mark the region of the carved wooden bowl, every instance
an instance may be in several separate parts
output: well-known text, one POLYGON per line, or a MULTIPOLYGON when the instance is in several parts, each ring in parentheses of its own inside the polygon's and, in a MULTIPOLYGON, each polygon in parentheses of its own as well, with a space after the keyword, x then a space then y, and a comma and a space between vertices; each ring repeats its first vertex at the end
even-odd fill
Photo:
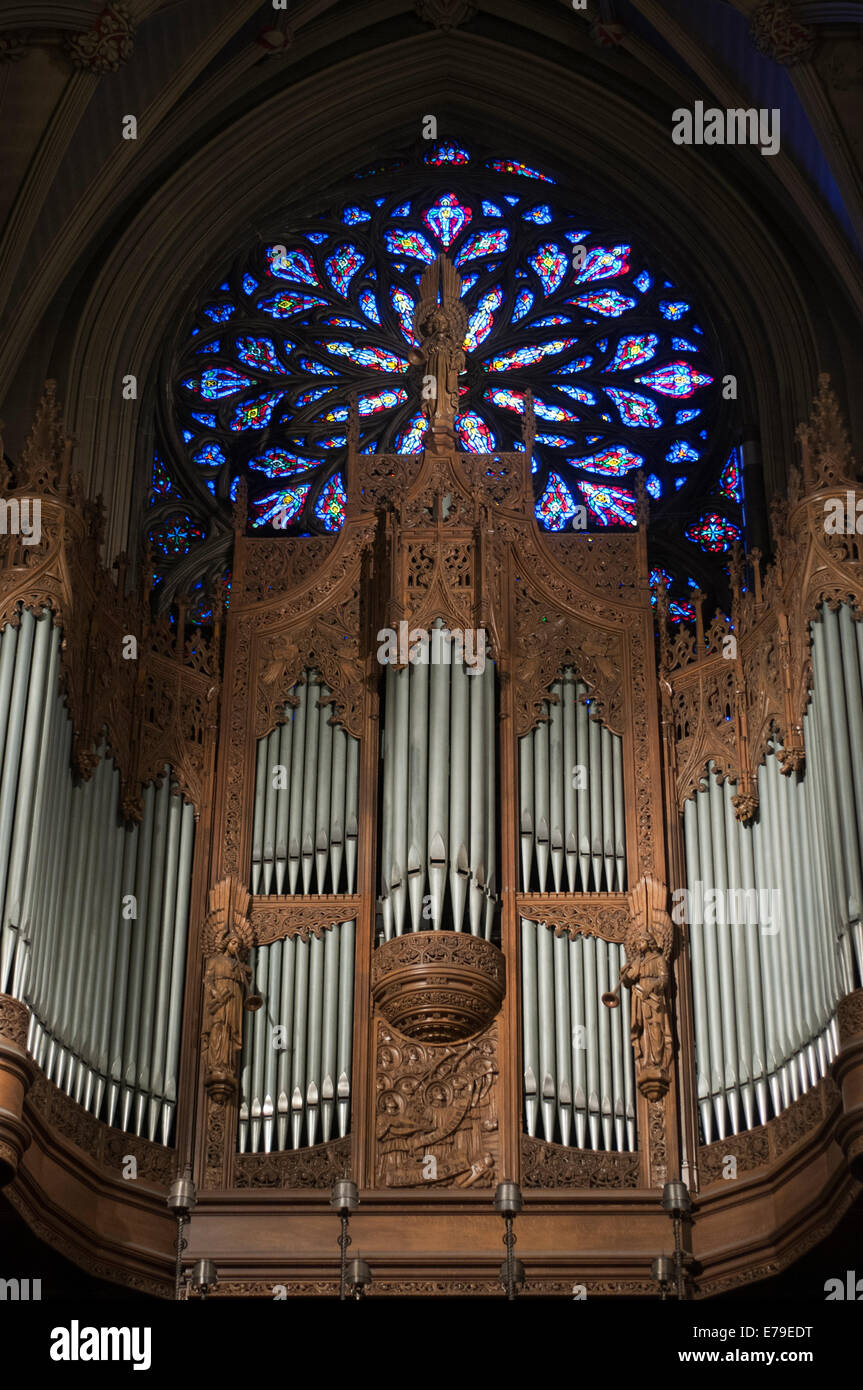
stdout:
POLYGON ((385 1020, 404 1035, 422 1042, 443 1043, 461 1041, 485 1029, 498 1014, 505 992, 505 958, 497 947, 479 937, 447 931, 409 933, 383 944, 374 953, 371 976, 373 999, 385 1020))

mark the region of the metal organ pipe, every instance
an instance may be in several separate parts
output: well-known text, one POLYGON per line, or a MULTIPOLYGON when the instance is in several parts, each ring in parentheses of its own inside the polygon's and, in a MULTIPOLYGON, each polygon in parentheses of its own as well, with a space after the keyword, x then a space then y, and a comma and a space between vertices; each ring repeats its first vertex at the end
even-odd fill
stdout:
POLYGON ((625 958, 622 946, 590 936, 556 936, 553 926, 521 918, 525 1128, 535 1138, 539 1123, 546 1141, 610 1151, 628 1151, 636 1149, 634 1064, 631 1045, 629 990, 621 988, 619 1009, 607 1010, 600 1005, 601 994, 617 983, 625 958))
POLYGON ((732 797, 737 787, 729 781, 718 785, 710 764, 707 784, 684 804, 684 823, 699 1107, 705 1143, 765 1122, 827 1074, 836 1051, 834 1010, 847 985, 841 966, 840 929, 827 887, 824 825, 825 801, 819 796, 823 748, 812 723, 816 710, 803 719, 808 764, 803 778, 782 776, 778 763, 779 746, 774 744, 758 774, 759 803, 756 821, 747 826, 735 818, 732 797))
POLYGON ((256 1014, 245 1014, 238 1138, 239 1152, 267 1152, 311 1146, 348 1133, 351 1089, 351 1056, 353 1021, 354 922, 342 922, 307 940, 298 935, 256 948, 249 960, 265 1005, 256 1014))
POLYGON ((522 891, 559 892, 625 891, 626 883, 623 765, 621 739, 589 716, 587 688, 568 667, 550 689, 554 698, 545 703, 546 718, 519 741, 519 776, 522 891))
POLYGON ((167 1144, 175 1110, 195 811, 172 794, 168 767, 160 791, 145 788, 143 825, 127 826, 119 819, 120 775, 102 744, 91 779, 76 784, 69 765, 74 731, 59 688, 61 634, 47 609, 36 615, 24 609, 18 627, 7 626, 0 636, 0 990, 24 999, 31 1011, 29 1049, 48 1077, 97 1117, 167 1144))
POLYGON ((251 882, 253 894, 354 893, 356 884, 358 811, 358 743, 341 725, 330 723, 329 707, 319 701, 331 693, 316 671, 308 669, 293 689, 284 710, 284 722, 257 743, 252 843, 251 882))
POLYGON ((380 909, 384 940, 410 930, 449 928, 492 939, 497 903, 497 857, 496 736, 494 668, 491 662, 471 670, 447 630, 436 626, 423 652, 429 659, 398 670, 386 667, 382 752, 383 757, 380 909))

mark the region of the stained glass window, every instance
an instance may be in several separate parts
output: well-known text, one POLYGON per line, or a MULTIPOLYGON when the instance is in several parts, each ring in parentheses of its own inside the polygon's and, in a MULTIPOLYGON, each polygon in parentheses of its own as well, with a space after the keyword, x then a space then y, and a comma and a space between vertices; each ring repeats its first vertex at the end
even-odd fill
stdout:
POLYGON ((192 311, 174 385, 172 420, 157 438, 158 460, 148 491, 148 521, 160 574, 167 574, 215 529, 230 534, 225 524, 240 475, 248 481, 250 526, 266 534, 311 535, 337 531, 344 523, 347 403, 354 392, 359 400, 361 451, 419 453, 427 428, 420 407, 421 370, 408 365, 420 276, 442 251, 459 269, 468 324, 457 431, 460 448, 469 452, 511 450, 520 445, 526 393, 532 391, 538 429, 532 462, 538 522, 551 531, 570 525, 577 508, 587 508, 588 529, 635 525, 635 470, 642 469, 651 509, 651 543, 674 571, 692 542, 708 556, 723 551, 743 525, 739 459, 723 436, 716 347, 696 321, 695 294, 658 274, 651 251, 626 227, 604 224, 559 177, 511 151, 486 152, 446 139, 350 177, 343 197, 292 222, 293 230, 242 252, 192 311))

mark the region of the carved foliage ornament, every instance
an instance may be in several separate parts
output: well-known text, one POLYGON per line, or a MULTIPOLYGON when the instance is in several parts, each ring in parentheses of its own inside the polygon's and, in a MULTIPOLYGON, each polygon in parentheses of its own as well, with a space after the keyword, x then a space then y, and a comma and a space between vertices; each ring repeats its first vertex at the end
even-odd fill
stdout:
POLYGON ((74 66, 85 69, 95 74, 102 74, 118 70, 131 56, 133 49, 134 26, 130 12, 125 5, 116 1, 105 6, 90 30, 82 34, 67 34, 64 43, 64 50, 74 66))
POLYGON ((752 41, 756 49, 777 63, 788 66, 804 61, 811 56, 815 41, 815 33, 811 27, 801 23, 794 18, 793 5, 786 0, 768 0, 755 11, 751 19, 750 30, 752 41))

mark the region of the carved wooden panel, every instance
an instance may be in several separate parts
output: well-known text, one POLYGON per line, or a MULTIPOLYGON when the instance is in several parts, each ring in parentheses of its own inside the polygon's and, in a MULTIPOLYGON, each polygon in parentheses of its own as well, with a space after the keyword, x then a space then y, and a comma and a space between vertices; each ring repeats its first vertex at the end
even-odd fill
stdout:
POLYGON ((434 1045, 412 1041, 378 1019, 376 1024, 375 1077, 376 1093, 375 1186, 389 1188, 494 1187, 503 1175, 499 1172, 497 1022, 473 1040, 453 1045, 434 1045))

